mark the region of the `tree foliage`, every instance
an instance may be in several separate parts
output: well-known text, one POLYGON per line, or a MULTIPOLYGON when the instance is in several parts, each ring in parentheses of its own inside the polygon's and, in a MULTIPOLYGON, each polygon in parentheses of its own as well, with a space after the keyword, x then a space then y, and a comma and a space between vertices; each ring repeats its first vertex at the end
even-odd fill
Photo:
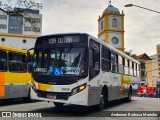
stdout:
POLYGON ((125 55, 126 54, 131 57, 135 59, 138 59, 138 56, 136 54, 132 54, 132 50, 128 51, 125 51, 125 55))

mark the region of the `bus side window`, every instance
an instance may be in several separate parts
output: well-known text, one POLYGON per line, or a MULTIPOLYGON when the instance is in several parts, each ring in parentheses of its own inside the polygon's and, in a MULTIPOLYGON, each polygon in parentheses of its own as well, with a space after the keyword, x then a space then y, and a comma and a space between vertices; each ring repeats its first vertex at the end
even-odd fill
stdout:
POLYGON ((140 77, 140 68, 139 64, 135 64, 137 65, 137 77, 140 77))
POLYGON ((111 53, 111 68, 112 72, 117 73, 118 72, 117 61, 118 63, 117 59, 117 55, 115 53, 111 53))
POLYGON ((111 63, 110 58, 111 60, 111 54, 110 50, 103 46, 102 47, 102 53, 101 51, 102 59, 102 63, 101 68, 102 66, 102 71, 110 71, 111 69, 111 63))
POLYGON ((0 71, 6 71, 7 69, 7 53, 3 51, 0 51, 0 71))
POLYGON ((128 64, 129 66, 128 61, 125 57, 124 59, 124 72, 127 76, 129 73, 129 71, 128 64))
POLYGON ((99 74, 100 70, 100 51, 97 50, 93 48, 91 48, 89 52, 90 56, 89 61, 89 73, 90 81, 92 79, 99 74))
POLYGON ((20 71, 23 72, 27 72, 27 56, 25 55, 21 55, 22 57, 22 61, 20 62, 23 62, 19 65, 21 66, 20 69, 21 67, 20 71))
POLYGON ((123 74, 124 72, 123 57, 122 56, 118 56, 118 60, 119 68, 119 73, 123 74))
POLYGON ((14 72, 27 72, 27 66, 26 55, 22 54, 9 52, 9 71, 14 72))

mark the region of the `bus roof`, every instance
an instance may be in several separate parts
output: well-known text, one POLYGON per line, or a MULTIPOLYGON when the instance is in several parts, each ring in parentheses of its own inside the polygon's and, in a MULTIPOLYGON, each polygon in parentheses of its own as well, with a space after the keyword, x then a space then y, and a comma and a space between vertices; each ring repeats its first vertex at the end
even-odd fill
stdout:
POLYGON ((27 52, 27 50, 23 50, 21 49, 15 48, 4 46, 0 46, 0 50, 9 51, 21 53, 26 54, 27 52))
POLYGON ((114 47, 97 38, 87 33, 55 33, 57 34, 53 34, 41 36, 39 38, 43 37, 47 37, 57 35, 75 35, 73 34, 82 35, 86 35, 91 38, 92 38, 101 44, 108 47, 110 50, 115 52, 123 57, 127 58, 127 59, 132 61, 138 64, 140 64, 140 62, 129 56, 119 50, 118 50, 114 47))

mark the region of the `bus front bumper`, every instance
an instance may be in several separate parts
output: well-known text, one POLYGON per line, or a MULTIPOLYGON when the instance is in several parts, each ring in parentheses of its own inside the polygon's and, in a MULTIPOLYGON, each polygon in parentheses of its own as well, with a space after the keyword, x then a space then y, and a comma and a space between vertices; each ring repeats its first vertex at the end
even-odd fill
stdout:
POLYGON ((59 93, 46 92, 42 91, 37 91, 37 92, 36 94, 32 88, 31 90, 31 99, 38 100, 42 100, 51 102, 55 102, 67 104, 72 104, 79 105, 88 106, 88 90, 87 86, 84 90, 76 94, 72 95, 70 94, 72 93, 67 93, 63 92, 59 93), (50 96, 50 99, 47 98, 48 94, 49 96, 51 93, 52 95, 55 94, 55 96, 50 96))

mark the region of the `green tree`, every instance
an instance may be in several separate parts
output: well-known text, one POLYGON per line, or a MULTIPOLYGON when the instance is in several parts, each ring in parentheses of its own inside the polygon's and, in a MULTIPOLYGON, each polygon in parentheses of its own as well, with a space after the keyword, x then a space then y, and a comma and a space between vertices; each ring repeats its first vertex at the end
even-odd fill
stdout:
POLYGON ((128 51, 125 51, 125 55, 126 54, 131 57, 135 59, 138 59, 138 56, 136 54, 132 54, 132 50, 128 51))

